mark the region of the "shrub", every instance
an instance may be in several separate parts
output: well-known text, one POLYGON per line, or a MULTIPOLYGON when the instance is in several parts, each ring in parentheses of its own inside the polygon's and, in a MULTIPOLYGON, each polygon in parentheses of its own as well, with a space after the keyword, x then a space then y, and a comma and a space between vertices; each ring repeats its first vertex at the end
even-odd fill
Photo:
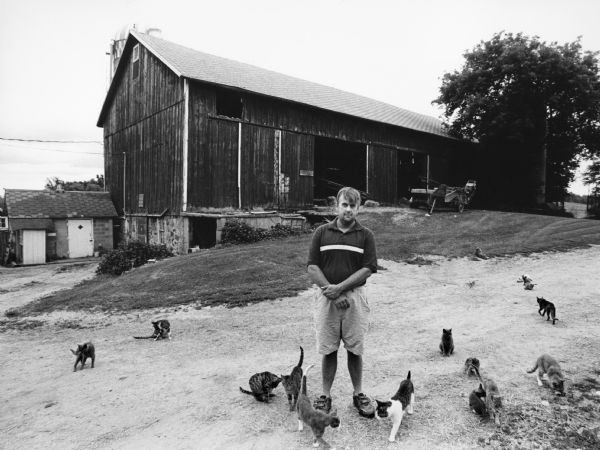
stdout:
POLYGON ((256 242, 262 239, 263 230, 253 228, 246 223, 240 220, 235 219, 233 220, 227 221, 222 230, 222 234, 221 239, 222 243, 232 243, 236 244, 243 243, 249 243, 256 242))
POLYGON ((165 245, 152 244, 148 244, 136 241, 132 241, 125 244, 121 244, 118 248, 108 252, 103 257, 98 266, 97 273, 103 273, 115 275, 119 275, 128 270, 145 264, 150 259, 162 259, 168 257, 173 256, 173 253, 167 249, 165 245))
POLYGON ((276 224, 268 230, 257 228, 253 228, 246 223, 240 220, 235 219, 227 222, 223 228, 222 233, 221 242, 225 244, 229 243, 234 244, 249 243, 256 242, 267 239, 275 239, 300 234, 304 231, 294 229, 288 225, 276 224))

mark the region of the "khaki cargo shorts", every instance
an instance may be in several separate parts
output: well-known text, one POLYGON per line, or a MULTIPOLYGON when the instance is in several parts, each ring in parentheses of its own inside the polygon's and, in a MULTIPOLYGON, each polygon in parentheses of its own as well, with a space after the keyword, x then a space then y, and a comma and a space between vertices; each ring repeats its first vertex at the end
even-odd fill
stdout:
POLYGON ((367 299, 365 286, 359 286, 344 293, 341 297, 346 297, 350 305, 347 309, 338 309, 333 302, 322 294, 321 290, 317 288, 314 297, 314 321, 316 330, 317 350, 322 356, 337 351, 342 340, 345 348, 353 354, 362 355, 364 350, 364 339, 369 327, 369 317, 370 309, 367 299))

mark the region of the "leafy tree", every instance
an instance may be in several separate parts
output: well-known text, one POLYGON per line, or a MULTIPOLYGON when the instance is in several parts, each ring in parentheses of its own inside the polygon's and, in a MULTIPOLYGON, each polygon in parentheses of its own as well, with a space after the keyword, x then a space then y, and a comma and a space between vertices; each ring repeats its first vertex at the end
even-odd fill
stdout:
POLYGON ((583 174, 583 183, 591 186, 591 190, 590 194, 597 197, 600 196, 600 158, 593 160, 586 170, 583 174))
POLYGON ((443 75, 440 96, 433 102, 444 106, 447 129, 454 136, 479 142, 481 156, 478 160, 478 177, 483 178, 477 188, 483 188, 489 202, 512 204, 519 201, 524 205, 539 204, 548 201, 562 201, 567 192, 568 184, 574 177, 579 155, 589 156, 600 154, 600 82, 597 52, 582 51, 580 40, 562 45, 543 42, 537 37, 502 32, 496 34, 487 42, 482 41, 470 51, 465 53, 465 63, 461 70, 443 75))
POLYGON ((59 185, 66 191, 104 191, 104 175, 96 175, 96 178, 85 181, 74 181, 66 182, 62 180, 57 177, 48 178, 46 183, 45 188, 49 190, 56 191, 59 185))

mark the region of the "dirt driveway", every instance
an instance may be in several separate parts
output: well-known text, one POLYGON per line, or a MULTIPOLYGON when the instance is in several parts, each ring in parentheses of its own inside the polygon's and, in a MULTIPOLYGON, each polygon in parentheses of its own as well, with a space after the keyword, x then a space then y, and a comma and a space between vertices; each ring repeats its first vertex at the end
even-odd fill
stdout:
POLYGON ((98 263, 98 259, 75 259, 51 264, 8 268, 0 266, 0 315, 4 315, 5 311, 10 308, 17 307, 60 290, 69 288, 82 281, 93 277, 98 263))
MULTIPOLYGON (((332 396, 342 422, 340 429, 327 431, 324 439, 341 449, 434 448, 598 448, 600 427, 600 279, 597 268, 600 261, 600 246, 581 250, 477 261, 466 259, 443 260, 422 255, 434 264, 419 266, 380 260, 383 269, 368 281, 373 320, 365 360, 365 391, 373 397, 388 398, 411 369, 416 391, 415 414, 404 419, 395 444, 388 444, 389 422, 359 418, 351 406, 351 385, 342 354, 332 396), (495 378, 504 400, 502 426, 482 421, 468 409, 468 394, 478 384, 461 373, 463 364, 469 355, 480 358, 483 375, 495 378), (535 376, 525 372, 544 351, 558 359, 567 378, 567 396, 557 397, 536 385, 535 376), (556 303, 559 320, 554 326, 537 315, 537 294, 556 303), (442 328, 453 328, 456 351, 450 358, 442 358, 437 350, 442 328), (525 291, 516 279, 525 272, 537 283, 533 291, 525 291)), ((57 313, 0 323, 0 379, 3 404, 0 413, 1 446, 13 449, 51 448, 72 449, 302 449, 311 447, 310 431, 298 432, 295 414, 288 412, 284 389, 278 388, 273 402, 265 405, 238 391, 253 373, 266 370, 287 374, 297 361, 299 344, 306 350, 305 365, 317 363, 308 380, 309 393, 319 394, 320 366, 315 349, 310 290, 295 297, 235 309, 186 307, 132 314, 57 313), (97 346, 96 368, 72 373, 73 358, 68 348, 91 339, 97 346), (172 341, 133 340, 131 336, 151 333, 150 318, 168 317, 174 330, 172 341)))

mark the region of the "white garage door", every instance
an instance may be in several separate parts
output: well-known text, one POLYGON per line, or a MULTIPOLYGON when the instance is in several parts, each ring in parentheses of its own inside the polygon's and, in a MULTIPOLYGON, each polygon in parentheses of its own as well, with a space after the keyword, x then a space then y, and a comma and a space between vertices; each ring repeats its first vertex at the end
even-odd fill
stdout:
POLYGON ((68 230, 68 237, 69 257, 72 258, 84 257, 93 255, 93 224, 91 219, 84 220, 78 219, 69 219, 67 224, 68 230))
POLYGON ((23 230, 23 265, 40 264, 45 264, 46 260, 46 230, 23 230))

